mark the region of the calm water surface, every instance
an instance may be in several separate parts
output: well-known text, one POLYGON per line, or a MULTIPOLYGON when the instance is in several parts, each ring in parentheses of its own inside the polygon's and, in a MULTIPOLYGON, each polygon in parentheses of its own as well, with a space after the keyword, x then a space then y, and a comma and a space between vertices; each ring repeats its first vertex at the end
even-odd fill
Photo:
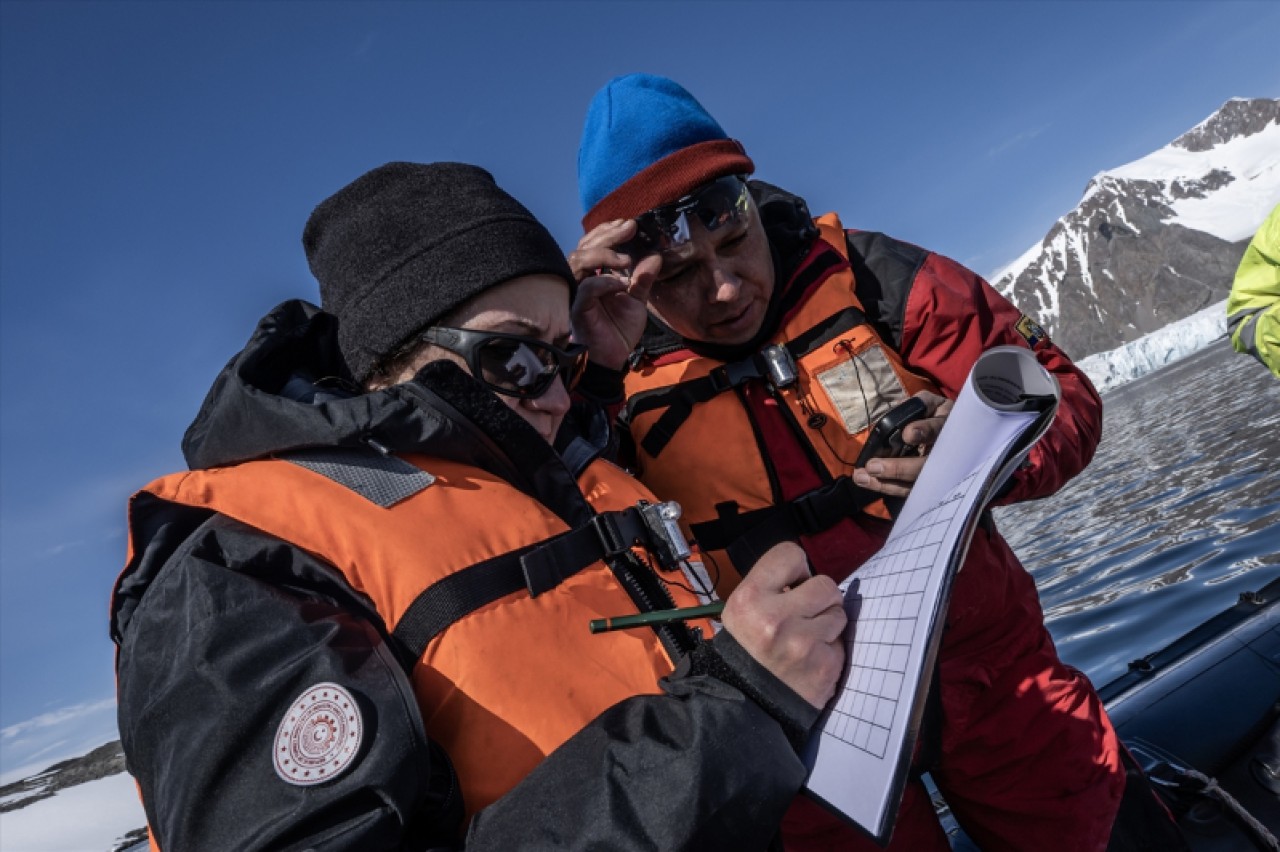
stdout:
POLYGON ((1048 625, 1064 660, 1084 670, 1100 686, 1124 671, 1129 661, 1153 652, 1235 602, 1241 593, 1259 589, 1280 574, 1280 382, 1254 360, 1235 354, 1225 341, 1104 396, 1104 436, 1091 465, 1059 493, 1046 499, 997 510, 997 524, 1038 583, 1048 625))

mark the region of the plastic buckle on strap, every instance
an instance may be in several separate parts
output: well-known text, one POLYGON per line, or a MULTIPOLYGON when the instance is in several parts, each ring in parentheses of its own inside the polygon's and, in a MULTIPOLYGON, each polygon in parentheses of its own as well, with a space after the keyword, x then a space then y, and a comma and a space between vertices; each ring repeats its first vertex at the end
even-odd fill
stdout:
POLYGON ((712 370, 707 376, 714 396, 743 384, 750 379, 762 377, 761 371, 751 358, 725 364, 712 370))
POLYGON ((630 548, 632 542, 627 540, 622 528, 615 516, 620 513, 605 512, 596 515, 591 519, 590 524, 594 530, 602 546, 605 557, 612 557, 624 552, 630 548))
POLYGON ((802 533, 812 535, 829 528, 842 518, 851 516, 862 504, 858 499, 858 489, 849 476, 840 476, 827 485, 809 492, 791 501, 792 515, 802 533))
POLYGON ((732 388, 733 384, 729 377, 728 372, 725 366, 721 366, 714 369, 707 375, 713 392, 717 395, 726 391, 732 388))
POLYGON ((558 539, 523 555, 518 559, 525 585, 531 596, 535 598, 559 585, 571 571, 566 571, 558 539))
POLYGON ((634 508, 620 512, 603 512, 592 517, 589 522, 522 555, 519 561, 528 588, 533 598, 553 588, 570 576, 602 558, 609 559, 625 552, 640 539, 645 525, 634 508))
POLYGON ((814 500, 817 492, 810 492, 791 502, 791 513, 801 534, 813 535, 825 528, 820 525, 820 515, 814 500))
POLYGON ((751 379, 761 377, 761 371, 751 358, 726 364, 724 368, 730 387, 736 387, 751 379))

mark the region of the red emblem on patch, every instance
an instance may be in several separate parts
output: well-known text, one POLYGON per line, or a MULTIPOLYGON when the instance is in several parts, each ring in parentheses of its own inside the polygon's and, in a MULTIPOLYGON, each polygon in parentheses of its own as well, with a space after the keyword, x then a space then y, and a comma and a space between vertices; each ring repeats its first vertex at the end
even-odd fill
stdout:
POLYGON ((361 715, 356 702, 348 691, 334 683, 320 683, 306 690, 287 710, 279 726, 273 747, 273 762, 277 773, 284 781, 297 785, 308 786, 325 782, 344 772, 354 761, 361 745, 363 731, 361 715))

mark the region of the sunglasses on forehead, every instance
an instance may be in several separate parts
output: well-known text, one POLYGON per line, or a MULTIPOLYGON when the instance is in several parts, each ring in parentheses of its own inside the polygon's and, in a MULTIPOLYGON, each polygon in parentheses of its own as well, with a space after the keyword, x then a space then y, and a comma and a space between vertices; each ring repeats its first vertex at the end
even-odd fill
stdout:
POLYGON ((497 393, 522 399, 535 399, 544 395, 551 387, 557 376, 562 374, 566 389, 571 390, 579 380, 587 363, 587 346, 570 343, 564 350, 536 338, 520 335, 437 326, 429 328, 420 335, 421 340, 438 346, 463 357, 474 377, 497 393))
POLYGON ((749 207, 749 190, 744 177, 730 174, 703 185, 687 195, 670 204, 654 208, 636 217, 637 233, 632 239, 616 247, 617 251, 627 254, 635 261, 646 255, 668 251, 679 247, 691 241, 689 216, 696 218, 708 232, 713 232, 726 225, 737 224, 744 220, 749 207))

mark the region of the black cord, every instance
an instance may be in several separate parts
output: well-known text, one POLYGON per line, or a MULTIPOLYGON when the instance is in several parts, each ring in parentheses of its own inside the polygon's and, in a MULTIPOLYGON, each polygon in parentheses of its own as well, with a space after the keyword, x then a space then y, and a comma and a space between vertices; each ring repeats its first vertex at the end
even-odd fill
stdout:
MULTIPOLYGON (((846 352, 850 358, 858 382, 860 394, 864 405, 865 417, 869 428, 871 417, 870 405, 862 378, 860 366, 870 372, 870 368, 859 354, 853 352, 851 344, 846 340, 841 340, 832 346, 832 351, 838 353, 842 351, 846 352)), ((810 408, 802 397, 800 403, 809 424, 819 435, 832 455, 843 464, 851 468, 856 466, 855 462, 844 458, 833 445, 823 429, 829 418, 819 412, 810 413, 810 408), (815 416, 819 416, 823 418, 819 425, 814 426, 815 416)))

